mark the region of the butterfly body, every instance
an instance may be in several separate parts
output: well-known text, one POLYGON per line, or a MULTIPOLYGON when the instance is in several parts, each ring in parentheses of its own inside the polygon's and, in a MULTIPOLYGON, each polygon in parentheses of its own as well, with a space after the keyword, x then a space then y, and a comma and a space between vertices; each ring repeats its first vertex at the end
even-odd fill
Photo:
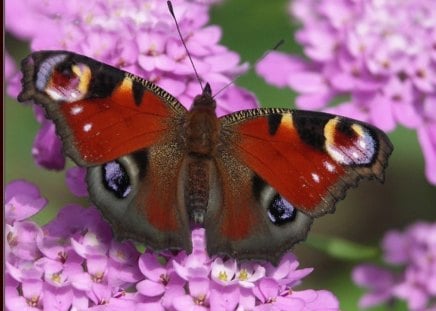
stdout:
POLYGON ((186 209, 190 220, 191 225, 203 225, 208 208, 217 202, 209 202, 210 192, 217 187, 218 182, 216 169, 214 160, 217 156, 217 147, 219 144, 219 138, 220 124, 215 112, 216 104, 213 98, 209 84, 207 84, 202 94, 196 97, 191 108, 186 114, 181 135, 184 144, 185 152, 185 158, 179 171, 180 178, 179 187, 181 194, 178 204, 186 209))
POLYGON ((151 82, 84 56, 65 51, 40 51, 32 54, 23 61, 23 89, 19 97, 19 101, 34 100, 45 108, 48 118, 52 119, 63 142, 65 153, 79 165, 87 168, 87 182, 91 199, 111 224, 117 236, 142 242, 155 249, 183 249, 190 252, 192 248, 190 234, 192 228, 200 226, 206 229, 207 250, 210 255, 225 254, 241 259, 265 259, 275 262, 293 245, 305 238, 314 218, 334 211, 334 204, 344 197, 346 190, 363 178, 383 180, 383 175, 392 146, 385 134, 372 126, 358 121, 324 113, 272 108, 244 110, 218 118, 215 112, 216 103, 208 83, 188 111, 171 95, 151 82))

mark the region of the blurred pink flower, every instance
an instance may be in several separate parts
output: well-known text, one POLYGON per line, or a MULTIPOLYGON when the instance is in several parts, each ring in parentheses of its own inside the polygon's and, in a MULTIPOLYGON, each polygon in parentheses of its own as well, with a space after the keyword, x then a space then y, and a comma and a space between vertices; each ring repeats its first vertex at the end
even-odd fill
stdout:
POLYGON ((356 284, 360 286, 365 287, 369 289, 369 293, 365 294, 359 301, 359 306, 364 308, 369 307, 389 301, 392 297, 393 293, 392 292, 393 285, 395 284, 395 279, 393 274, 387 270, 377 266, 368 264, 363 264, 356 267, 353 271, 353 279, 356 284))
POLYGON ((386 131, 391 131, 400 125, 416 130, 426 162, 426 175, 429 182, 436 185, 436 103, 434 99, 436 95, 436 59, 435 54, 436 32, 436 7, 432 0, 381 1, 358 1, 337 0, 320 2, 315 0, 298 0, 290 2, 289 10, 291 15, 301 23, 301 28, 295 33, 295 38, 302 46, 306 59, 279 52, 273 52, 257 65, 257 72, 268 82, 279 87, 287 86, 297 92, 296 106, 303 109, 322 110, 369 122, 386 131))
POLYGON ((66 173, 66 183, 70 191, 76 196, 80 197, 84 197, 88 196, 87 186, 86 181, 86 169, 81 167, 74 167, 69 169, 68 169, 66 173))
POLYGON ((425 171, 427 177, 431 183, 436 184, 436 122, 431 122, 433 123, 425 124, 417 129, 418 134, 418 139, 422 149, 423 149, 425 161, 426 161, 426 166, 425 171))
POLYGON ((360 286, 368 288, 369 292, 362 297, 359 303, 360 307, 369 307, 389 302, 400 299, 407 302, 409 310, 415 311, 426 310, 430 310, 436 307, 434 303, 436 296, 436 255, 436 223, 427 223, 419 222, 410 226, 403 232, 395 231, 391 231, 386 234, 382 242, 384 259, 387 264, 397 266, 392 268, 385 267, 381 267, 371 264, 362 264, 356 267, 353 272, 353 281, 360 286))
POLYGON ((55 124, 52 121, 44 119, 41 127, 35 138, 32 149, 32 154, 35 160, 38 165, 48 169, 52 169, 59 170, 63 169, 65 165, 65 158, 63 154, 62 147, 62 142, 56 134, 55 124))
MULTIPOLYGON (((187 308, 199 310, 278 310, 298 307, 310 310, 339 310, 338 300, 329 292, 321 290, 304 290, 298 291, 294 289, 312 269, 298 269, 298 262, 294 255, 287 253, 276 267, 262 261, 240 263, 233 259, 211 258, 207 255, 204 229, 192 230, 193 253, 165 251, 159 253, 148 250, 141 254, 130 241, 120 243, 114 239, 109 225, 95 208, 83 208, 77 205, 68 205, 61 209, 56 218, 41 228, 23 216, 6 225, 6 236, 5 257, 6 261, 5 288, 8 297, 7 310, 27 309, 51 309, 68 310, 72 309, 109 310, 132 308, 158 310, 183 310, 187 308)), ((15 197, 39 199, 39 191, 35 186, 19 181, 6 186, 8 199, 15 197)))
POLYGON ((16 65, 15 62, 7 51, 5 51, 4 66, 4 78, 7 83, 6 87, 6 91, 7 95, 13 98, 16 98, 19 92, 21 87, 20 78, 21 77, 20 73, 19 73, 16 65))
POLYGON ((4 195, 5 211, 5 219, 7 224, 12 224, 16 221, 20 221, 28 218, 39 212, 47 204, 47 200, 41 196, 39 189, 33 184, 24 180, 17 180, 10 183, 6 186, 4 195))

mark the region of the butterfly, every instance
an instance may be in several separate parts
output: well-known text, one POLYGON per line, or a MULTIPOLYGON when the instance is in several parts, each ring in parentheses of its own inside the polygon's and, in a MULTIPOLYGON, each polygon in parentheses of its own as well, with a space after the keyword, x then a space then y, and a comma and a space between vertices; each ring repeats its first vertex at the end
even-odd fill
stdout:
POLYGON ((87 181, 90 198, 110 223, 116 236, 122 239, 133 239, 156 250, 177 249, 192 251, 191 229, 204 226, 208 255, 224 254, 239 259, 262 259, 275 262, 296 243, 305 239, 314 218, 334 212, 336 202, 344 198, 346 190, 363 178, 383 180, 385 168, 393 147, 387 136, 380 130, 368 124, 347 118, 326 113, 276 108, 263 108, 239 111, 219 118, 215 112, 216 103, 210 85, 206 85, 189 110, 185 109, 177 99, 155 84, 132 74, 87 57, 66 51, 41 51, 30 54, 22 63, 22 90, 18 97, 19 101, 33 100, 44 107, 48 118, 54 121, 58 135, 62 139, 64 151, 79 166, 87 168, 87 181))

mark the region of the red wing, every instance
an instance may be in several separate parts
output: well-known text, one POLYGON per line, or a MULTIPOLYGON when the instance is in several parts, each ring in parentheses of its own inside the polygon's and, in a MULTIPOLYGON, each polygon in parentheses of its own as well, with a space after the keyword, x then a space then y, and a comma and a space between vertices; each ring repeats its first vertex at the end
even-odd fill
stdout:
POLYGON ((284 109, 259 109, 238 112, 222 118, 223 140, 228 140, 232 147, 233 155, 255 172, 295 207, 312 216, 317 216, 333 211, 335 202, 344 197, 346 189, 355 185, 360 178, 372 178, 383 179, 383 171, 387 164, 387 159, 393 148, 387 136, 379 130, 365 123, 324 113, 288 110, 284 109))
POLYGON ((63 140, 65 152, 77 163, 83 166, 90 166, 110 161, 137 150, 149 146, 162 138, 168 129, 174 129, 178 117, 186 111, 175 98, 151 82, 84 56, 64 51, 44 51, 32 54, 23 61, 22 69, 24 74, 23 83, 23 90, 17 99, 21 101, 32 99, 43 105, 47 112, 48 117, 55 122, 58 133, 63 140))

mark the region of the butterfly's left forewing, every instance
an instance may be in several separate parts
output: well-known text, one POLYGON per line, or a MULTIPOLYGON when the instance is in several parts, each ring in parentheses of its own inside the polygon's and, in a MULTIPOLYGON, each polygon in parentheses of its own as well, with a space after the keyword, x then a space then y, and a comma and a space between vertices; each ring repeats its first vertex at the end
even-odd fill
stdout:
POLYGON ((209 242, 213 248, 212 253, 237 253, 247 258, 258 257, 249 254, 261 253, 264 259, 276 260, 280 254, 271 254, 276 250, 282 252, 306 236, 312 218, 334 211, 335 203, 344 197, 346 190, 363 178, 383 180, 388 158, 393 148, 386 135, 374 127, 359 121, 320 112, 297 111, 286 109, 253 109, 234 113, 220 118, 223 145, 228 146, 225 153, 220 154, 218 162, 228 163, 221 166, 231 168, 231 170, 223 168, 220 172, 224 185, 230 184, 244 167, 246 172, 238 183, 238 187, 250 192, 243 201, 231 188, 224 192, 227 198, 223 205, 222 216, 211 226, 228 241, 217 245, 216 234, 209 235, 209 242), (230 162, 238 163, 240 169, 234 170, 230 162), (236 232, 242 233, 236 237, 230 236, 236 232), (248 219, 257 219, 248 225, 248 219), (228 228, 229 223, 233 223, 234 228, 228 228), (236 208, 244 212, 238 214, 236 208))
POLYGON ((175 98, 151 82, 111 66, 99 62, 85 56, 65 51, 43 51, 30 54, 23 62, 23 89, 19 97, 19 101, 34 100, 45 108, 47 117, 55 122, 57 132, 62 140, 65 153, 73 159, 77 164, 88 168, 87 181, 91 199, 110 222, 116 234, 123 238, 131 238, 158 249, 175 248, 191 249, 189 228, 185 214, 177 204, 177 194, 174 190, 177 186, 179 170, 184 155, 179 136, 186 110, 175 98))
POLYGON ((65 153, 71 157, 75 162, 83 166, 90 166, 107 162, 129 153, 151 145, 161 140, 174 126, 175 119, 186 111, 175 98, 149 81, 143 79, 85 56, 65 51, 43 51, 30 54, 22 63, 23 76, 23 89, 18 98, 21 102, 31 99, 44 106, 47 116, 55 122, 57 131, 63 142, 65 153))

